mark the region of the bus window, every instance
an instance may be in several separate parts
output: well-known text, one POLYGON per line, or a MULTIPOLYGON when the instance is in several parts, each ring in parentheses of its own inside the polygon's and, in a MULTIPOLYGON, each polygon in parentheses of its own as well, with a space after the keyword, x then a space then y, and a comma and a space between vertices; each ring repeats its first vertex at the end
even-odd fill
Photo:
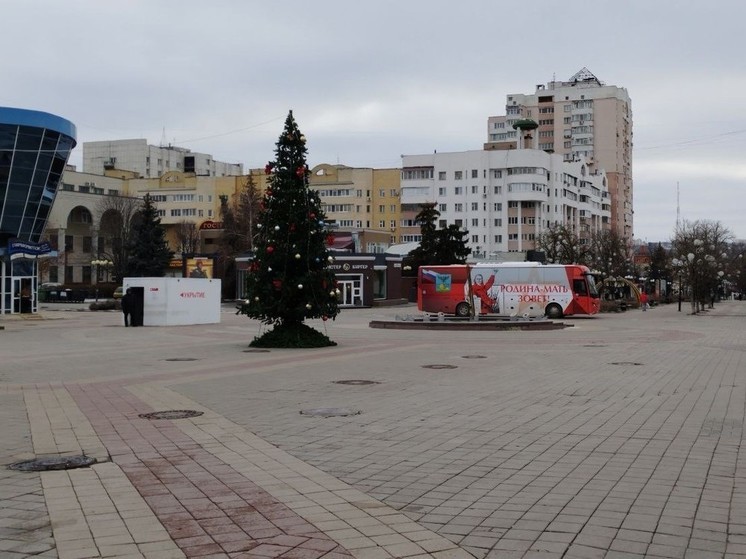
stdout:
POLYGON ((594 298, 599 298, 600 296, 598 290, 596 286, 595 280, 593 275, 588 272, 585 276, 589 290, 590 296, 594 298))
POLYGON ((586 283, 585 279, 573 279, 573 291, 576 295, 585 296, 587 295, 586 283))

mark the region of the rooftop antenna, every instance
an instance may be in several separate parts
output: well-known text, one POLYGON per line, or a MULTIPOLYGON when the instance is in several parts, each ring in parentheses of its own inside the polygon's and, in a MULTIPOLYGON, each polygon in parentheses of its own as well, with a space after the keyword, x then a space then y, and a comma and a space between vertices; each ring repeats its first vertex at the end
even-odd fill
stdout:
POLYGON ((164 125, 162 132, 161 140, 160 143, 160 147, 165 147, 165 146, 167 142, 165 128, 165 126, 164 125))

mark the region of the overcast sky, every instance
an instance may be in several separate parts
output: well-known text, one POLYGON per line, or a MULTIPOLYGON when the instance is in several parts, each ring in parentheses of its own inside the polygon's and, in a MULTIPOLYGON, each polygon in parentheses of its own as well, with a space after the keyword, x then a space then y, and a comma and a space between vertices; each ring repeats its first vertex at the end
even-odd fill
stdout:
POLYGON ((536 84, 567 79, 585 66, 604 83, 626 88, 632 100, 634 124, 634 237, 648 241, 669 240, 675 227, 677 182, 679 186, 681 218, 719 220, 741 239, 746 239, 746 61, 743 41, 746 4, 743 0, 539 0, 509 3, 501 0, 381 0, 365 2, 346 0, 209 0, 3 0, 0 69, 0 105, 47 111, 71 120, 78 128, 78 143, 70 162, 82 168, 82 142, 145 137, 153 145, 165 141, 249 167, 263 167, 270 158, 290 108, 308 141, 308 164, 333 163, 365 167, 400 167, 400 155, 479 149, 487 138, 487 116, 504 114, 507 94, 534 92, 536 84))

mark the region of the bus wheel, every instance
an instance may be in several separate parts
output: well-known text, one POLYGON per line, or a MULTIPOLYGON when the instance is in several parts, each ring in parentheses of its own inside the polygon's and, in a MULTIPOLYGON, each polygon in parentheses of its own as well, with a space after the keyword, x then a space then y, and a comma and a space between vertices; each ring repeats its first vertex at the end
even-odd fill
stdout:
POLYGON ((470 314, 470 309, 469 304, 465 302, 461 302, 456 306, 455 311, 456 316, 461 317, 468 317, 470 314))
POLYGON ((563 312, 561 307, 557 304, 554 303, 547 306, 545 310, 546 316, 552 319, 558 319, 563 317, 563 312))

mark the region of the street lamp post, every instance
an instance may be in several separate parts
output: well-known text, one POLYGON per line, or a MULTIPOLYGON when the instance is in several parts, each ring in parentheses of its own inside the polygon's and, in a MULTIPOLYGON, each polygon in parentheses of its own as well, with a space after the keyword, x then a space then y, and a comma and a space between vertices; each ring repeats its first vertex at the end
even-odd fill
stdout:
POLYGON ((682 302, 682 275, 684 263, 683 259, 674 258, 672 261, 672 264, 676 270, 678 278, 678 312, 681 312, 682 302))
POLYGON ((90 262, 96 268, 96 272, 95 276, 96 280, 95 287, 95 301, 98 302, 98 296, 99 292, 98 288, 99 274, 101 268, 103 268, 105 273, 112 264, 112 262, 108 260, 104 259, 97 259, 90 262))

